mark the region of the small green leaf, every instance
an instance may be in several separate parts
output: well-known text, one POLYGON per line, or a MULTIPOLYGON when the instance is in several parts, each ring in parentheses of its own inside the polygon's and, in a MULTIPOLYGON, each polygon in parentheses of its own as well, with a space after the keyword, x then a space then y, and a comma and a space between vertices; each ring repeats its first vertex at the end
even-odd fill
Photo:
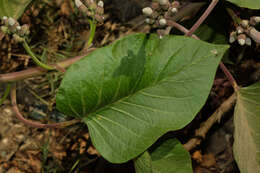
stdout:
POLYGON ((0 17, 2 18, 4 16, 11 17, 15 19, 18 19, 23 13, 25 9, 29 4, 32 0, 0 0, 0 17))
POLYGON ((255 9, 260 9, 260 0, 226 0, 233 3, 237 5, 238 6, 246 8, 255 9))
POLYGON ((185 150, 180 142, 176 139, 169 139, 165 141, 162 144, 150 151, 150 155, 146 152, 140 156, 135 160, 135 164, 136 172, 139 173, 177 173, 193 173, 192 168, 191 161, 189 153, 185 150))
POLYGON ((78 62, 72 65, 67 71, 59 89, 57 96, 57 108, 66 114, 82 118, 87 125, 94 145, 101 154, 104 157, 111 162, 118 163, 125 162, 136 157, 147 149, 162 135, 168 131, 182 128, 192 120, 204 104, 210 91, 219 61, 229 46, 209 44, 205 42, 182 36, 165 36, 162 40, 156 35, 135 34, 124 38, 116 42, 111 45, 97 50, 78 62))
POLYGON ((237 101, 235 109, 234 122, 235 126, 234 143, 234 155, 241 173, 255 173, 260 172, 260 125, 259 127, 260 121, 260 82, 248 87, 240 89, 237 94, 237 101))
POLYGON ((134 160, 135 172, 138 173, 153 173, 152 164, 151 158, 149 153, 150 152, 146 151, 144 153, 139 156, 139 157, 134 160))

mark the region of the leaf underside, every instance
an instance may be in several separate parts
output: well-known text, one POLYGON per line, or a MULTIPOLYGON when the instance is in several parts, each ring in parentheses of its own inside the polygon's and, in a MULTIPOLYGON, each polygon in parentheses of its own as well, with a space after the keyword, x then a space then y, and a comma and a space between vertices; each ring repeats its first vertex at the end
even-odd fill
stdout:
POLYGON ((255 9, 260 9, 260 0, 226 0, 233 3, 237 5, 238 6, 246 8, 255 9))
POLYGON ((234 122, 235 127, 234 142, 234 146, 233 146, 235 158, 241 173, 253 173, 260 172, 260 125, 259 127, 260 121, 260 82, 259 82, 251 86, 245 88, 241 88, 237 94, 237 101, 235 109, 234 122))
POLYGON ((190 156, 188 152, 184 149, 182 145, 177 139, 173 138, 174 139, 169 139, 165 141, 160 145, 157 147, 152 150, 154 151, 147 152, 147 151, 137 158, 134 163, 135 163, 135 167, 136 173, 189 173, 193 173, 192 168, 190 156))
POLYGON ((24 11, 27 6, 32 0, 0 0, 0 17, 2 18, 3 16, 12 17, 12 18, 17 19, 22 15, 24 11))
POLYGON ((224 45, 215 45, 182 36, 167 36, 160 40, 156 35, 134 34, 117 41, 111 45, 97 50, 78 62, 72 65, 67 72, 62 82, 57 95, 57 108, 66 114, 76 117, 82 118, 88 127, 93 144, 101 154, 104 157, 111 162, 116 163, 126 162, 143 152, 157 140, 162 135, 168 131, 182 128, 194 118, 205 102, 210 91, 218 64, 223 54, 227 50, 228 46, 224 45))

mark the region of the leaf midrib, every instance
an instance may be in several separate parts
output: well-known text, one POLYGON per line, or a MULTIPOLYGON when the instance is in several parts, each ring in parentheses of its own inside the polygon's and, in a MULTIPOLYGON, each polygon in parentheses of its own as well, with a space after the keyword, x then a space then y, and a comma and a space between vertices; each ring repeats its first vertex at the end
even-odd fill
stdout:
MULTIPOLYGON (((159 85, 164 82, 168 82, 164 80, 171 78, 173 76, 178 74, 184 70, 194 65, 196 65, 203 60, 208 57, 212 56, 209 51, 209 54, 201 57, 202 58, 194 59, 194 61, 190 64, 188 64, 184 66, 177 71, 169 74, 169 75, 164 78, 163 78, 160 80, 158 80, 150 85, 139 90, 134 93, 130 93, 130 94, 124 97, 118 99, 113 102, 110 103, 97 109, 90 112, 84 116, 82 117, 95 116, 96 111, 97 112, 99 112, 103 110, 104 109, 108 108, 112 105, 123 100, 133 96, 137 94, 139 94, 139 92, 145 90, 149 88, 151 88, 157 85, 159 85), (93 113, 94 115, 92 115, 93 113)), ((151 52, 153 53, 157 50, 155 49, 151 52)), ((169 62, 171 59, 172 58, 169 58, 169 62)), ((138 79, 140 83, 140 81, 142 80, 138 79)), ((167 61, 166 65, 168 63, 167 61)), ((141 78, 143 77, 142 75, 141 78)), ((163 71, 162 72, 163 74, 163 71)))

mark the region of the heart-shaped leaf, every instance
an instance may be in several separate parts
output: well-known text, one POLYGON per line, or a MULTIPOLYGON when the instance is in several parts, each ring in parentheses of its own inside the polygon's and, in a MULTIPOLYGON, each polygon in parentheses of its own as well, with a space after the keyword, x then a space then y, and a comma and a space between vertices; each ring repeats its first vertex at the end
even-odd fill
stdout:
POLYGON ((178 140, 174 138, 175 139, 169 139, 165 141, 161 144, 152 150, 153 151, 147 152, 147 151, 140 156, 135 160, 135 165, 136 173, 189 173, 193 173, 192 168, 190 156, 188 152, 184 149, 182 145, 178 140))
POLYGON ((259 123, 260 125, 260 82, 248 87, 240 89, 237 94, 237 101, 235 109, 234 122, 235 126, 234 143, 234 155, 241 173, 253 173, 260 172, 260 128, 259 123))
POLYGON ((22 15, 24 11, 27 6, 32 0, 0 0, 0 17, 2 18, 4 16, 11 17, 17 19, 22 15))
POLYGON ((135 34, 124 38, 116 42, 111 45, 97 50, 78 62, 72 65, 67 72, 62 82, 57 95, 57 105, 58 109, 68 115, 82 118, 87 125, 94 145, 101 154, 110 162, 119 163, 128 161, 143 152, 157 140, 162 135, 168 131, 180 129, 189 123, 199 111, 204 104, 210 91, 218 64, 223 54, 227 50, 228 46, 224 45, 215 45, 182 36, 165 36, 162 40, 156 35, 135 34))
POLYGON ((255 9, 260 9, 260 0, 226 0, 229 1, 237 5, 238 6, 246 8, 255 9))

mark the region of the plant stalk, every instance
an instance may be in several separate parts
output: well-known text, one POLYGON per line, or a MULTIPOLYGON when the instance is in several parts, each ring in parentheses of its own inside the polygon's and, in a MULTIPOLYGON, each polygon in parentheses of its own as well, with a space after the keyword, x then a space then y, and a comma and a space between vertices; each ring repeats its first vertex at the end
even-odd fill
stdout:
POLYGON ((187 36, 191 36, 195 31, 205 20, 209 15, 214 8, 217 4, 219 0, 212 0, 210 4, 206 10, 203 14, 198 20, 192 27, 188 32, 189 33, 184 34, 187 36))
POLYGON ((88 40, 87 47, 88 49, 90 47, 93 41, 95 34, 96 28, 96 24, 94 19, 92 20, 88 19, 90 20, 88 20, 90 24, 90 36, 88 40))
POLYGON ((30 47, 27 43, 25 39, 22 44, 27 53, 30 55, 33 60, 38 66, 44 68, 42 69, 51 70, 55 70, 55 68, 46 64, 42 63, 35 55, 32 51, 30 47))
MULTIPOLYGON (((0 74, 0 83, 14 82, 17 81, 25 79, 31 77, 42 75, 47 73, 49 71, 40 67, 35 67, 29 69, 17 72, 15 72, 4 74, 0 74)), ((68 67, 69 66, 79 60, 86 56, 90 53, 96 49, 94 48, 90 48, 87 53, 81 56, 77 56, 63 61, 56 63, 58 64, 51 65, 49 65, 54 67, 57 66, 64 68, 68 67)))
POLYGON ((81 122, 81 120, 76 119, 59 123, 48 124, 44 124, 37 122, 29 120, 24 118, 22 114, 21 114, 17 105, 16 96, 16 84, 13 84, 12 88, 11 89, 11 98, 12 108, 15 113, 16 117, 22 122, 27 125, 36 128, 62 128, 73 125, 77 123, 81 122))

